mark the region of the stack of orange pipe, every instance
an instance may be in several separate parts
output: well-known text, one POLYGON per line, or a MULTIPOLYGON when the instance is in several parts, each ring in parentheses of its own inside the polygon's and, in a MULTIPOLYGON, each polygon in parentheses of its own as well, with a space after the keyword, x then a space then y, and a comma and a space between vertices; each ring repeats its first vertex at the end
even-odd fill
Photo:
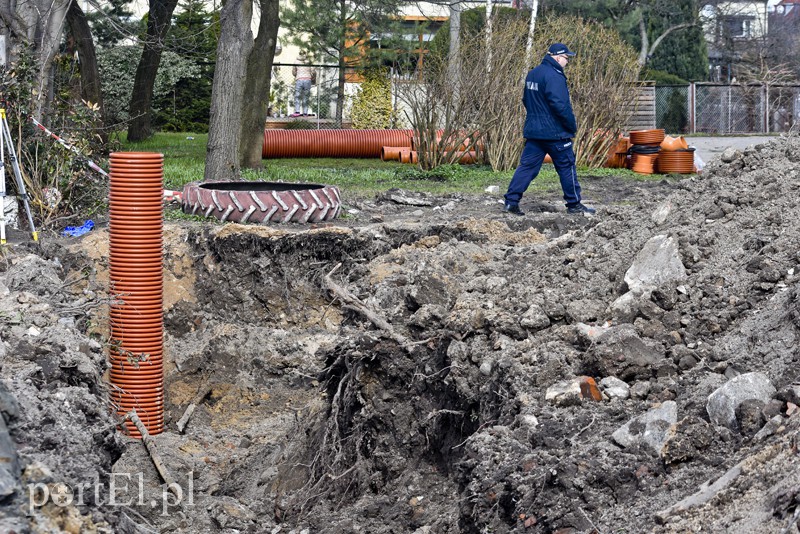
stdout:
POLYGON ((690 149, 684 137, 682 136, 674 138, 667 135, 661 145, 662 151, 659 155, 657 162, 657 168, 660 173, 672 173, 689 174, 694 172, 694 150, 690 149))
MULTIPOLYGON (((402 163, 410 163, 414 164, 418 163, 418 151, 403 147, 383 147, 380 158, 384 161, 399 161, 402 163)), ((461 164, 474 164, 477 160, 477 153, 474 151, 464 151, 458 153, 458 162, 461 164)))
POLYGON ((381 152, 380 157, 382 161, 401 161, 401 151, 406 147, 393 147, 385 146, 381 148, 381 152))
POLYGON ((649 130, 630 131, 629 139, 632 146, 630 150, 632 153, 630 161, 631 169, 635 172, 642 174, 653 174, 655 171, 655 164, 660 148, 660 144, 664 141, 665 133, 663 129, 653 129, 649 130), (644 150, 637 150, 638 147, 644 150))
MULTIPOLYGON (((135 409, 149 434, 162 433, 164 424, 163 309, 162 235, 163 219, 163 154, 132 152, 115 152, 110 158, 110 292, 115 301, 110 310, 111 336, 110 365, 111 398, 121 416, 135 409)), ((127 420, 126 428, 133 437, 142 437, 134 424, 127 420)))
POLYGON ((669 173, 690 174, 694 172, 694 151, 685 150, 684 151, 664 152, 659 155, 657 165, 659 172, 664 173, 669 173))

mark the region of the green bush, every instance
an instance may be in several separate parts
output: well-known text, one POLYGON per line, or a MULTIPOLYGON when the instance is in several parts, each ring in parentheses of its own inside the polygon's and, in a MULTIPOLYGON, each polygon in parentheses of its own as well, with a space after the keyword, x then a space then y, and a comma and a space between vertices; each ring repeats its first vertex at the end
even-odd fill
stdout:
MULTIPOLYGON (((523 38, 527 36, 527 28, 530 18, 530 11, 523 9, 495 6, 493 10, 495 31, 520 20, 524 25, 523 31, 525 31, 523 38)), ((461 33, 463 37, 483 32, 486 24, 486 9, 484 5, 463 11, 461 15, 461 33)), ((450 28, 450 21, 445 21, 429 43, 429 53, 433 56, 440 58, 446 57, 449 51, 450 38, 449 34, 450 28)))
MULTIPOLYGON (((28 121, 28 104, 40 82, 36 59, 27 47, 18 59, 0 71, 0 93, 6 100, 4 105, 22 177, 36 226, 40 230, 69 221, 83 221, 104 208, 107 196, 107 179, 89 168, 85 158, 90 158, 102 166, 107 149, 100 136, 92 135, 99 120, 99 108, 96 103, 90 105, 75 98, 71 92, 74 70, 68 55, 60 55, 54 62, 55 73, 54 98, 47 115, 40 118, 42 123, 76 149, 83 157, 78 156, 51 139, 28 121)), ((7 173, 0 178, 6 180, 7 190, 13 194, 21 194, 9 164, 7 173)))
MULTIPOLYGON (((106 116, 106 127, 113 129, 124 129, 129 118, 129 106, 137 66, 142 52, 139 46, 121 46, 98 51, 98 68, 100 73, 106 116)), ((158 114, 161 110, 157 105, 167 106, 172 105, 173 110, 179 108, 175 99, 163 99, 163 97, 174 94, 179 82, 183 80, 197 79, 200 75, 200 69, 198 65, 170 51, 166 51, 162 54, 161 65, 157 73, 153 94, 153 110, 158 114)), ((180 106, 185 104, 181 101, 180 106)))
POLYGON ((679 90, 682 88, 673 88, 667 100, 665 109, 659 110, 659 120, 657 124, 667 132, 673 134, 682 133, 686 133, 688 129, 688 112, 685 92, 679 90))
POLYGON ((689 82, 673 74, 663 71, 651 69, 646 69, 642 75, 642 80, 653 81, 658 85, 688 85, 689 82))
POLYGON ((365 80, 354 98, 351 113, 353 128, 360 129, 383 129, 396 127, 397 120, 396 113, 392 105, 391 83, 385 71, 381 70, 369 71, 365 74, 365 80))

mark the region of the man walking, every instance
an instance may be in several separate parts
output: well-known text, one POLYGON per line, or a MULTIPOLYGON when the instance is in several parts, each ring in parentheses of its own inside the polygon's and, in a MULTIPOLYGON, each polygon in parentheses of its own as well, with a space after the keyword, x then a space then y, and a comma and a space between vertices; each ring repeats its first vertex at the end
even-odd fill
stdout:
POLYGON ((528 72, 523 92, 523 101, 526 111, 526 117, 523 134, 526 140, 519 164, 512 178, 505 196, 505 211, 517 215, 524 215, 519 206, 522 196, 539 172, 546 154, 550 155, 559 177, 568 213, 579 213, 594 214, 596 210, 585 206, 581 202, 581 188, 577 177, 572 140, 577 132, 576 120, 572 108, 564 68, 574 55, 565 44, 556 43, 551 45, 541 64, 528 72))

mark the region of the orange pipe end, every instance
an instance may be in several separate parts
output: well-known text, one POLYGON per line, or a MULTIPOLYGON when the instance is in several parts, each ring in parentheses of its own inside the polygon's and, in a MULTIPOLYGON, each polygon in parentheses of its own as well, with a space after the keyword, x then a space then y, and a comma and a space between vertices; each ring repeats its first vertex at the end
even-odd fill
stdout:
POLYGON ((393 147, 385 146, 381 148, 381 160, 386 161, 400 161, 400 153, 403 147, 393 147))

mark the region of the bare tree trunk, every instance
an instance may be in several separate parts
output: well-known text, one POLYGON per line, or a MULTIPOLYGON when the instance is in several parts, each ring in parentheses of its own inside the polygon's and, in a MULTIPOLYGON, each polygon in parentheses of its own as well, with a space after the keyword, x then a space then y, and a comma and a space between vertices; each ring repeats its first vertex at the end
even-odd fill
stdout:
POLYGON ((644 66, 647 61, 649 50, 649 37, 647 31, 643 13, 640 16, 638 24, 640 33, 641 43, 640 51, 638 59, 639 66, 644 66))
POLYGON ((131 121, 129 125, 127 137, 129 141, 140 141, 148 138, 152 135, 151 120, 151 105, 156 75, 160 64, 161 56, 164 46, 164 40, 170 28, 172 14, 179 0, 150 0, 146 38, 141 58, 136 71, 130 106, 131 121))
POLYGON ((84 101, 97 105, 100 113, 100 123, 95 125, 96 131, 106 143, 107 138, 102 127, 105 121, 105 113, 94 43, 90 27, 86 17, 77 1, 72 1, 67 14, 67 21, 69 29, 75 43, 80 61, 81 97, 84 101))
MULTIPOLYGON (((345 89, 345 68, 346 32, 343 36, 338 57, 338 77, 337 94, 336 117, 337 124, 341 127, 343 123, 344 93, 345 89)), ((340 0, 339 10, 340 20, 340 27, 346 27, 347 9, 347 5, 346 0, 340 0)))
POLYGON ((538 10, 538 0, 533 0, 531 16, 528 33, 526 48, 525 64, 527 69, 531 68, 532 58, 532 50, 535 26, 538 10))
POLYGON ((487 52, 486 69, 487 73, 491 73, 492 57, 492 29, 493 21, 492 17, 493 7, 492 0, 486 0, 486 46, 487 52))
POLYGON ((57 0, 51 3, 46 3, 38 9, 40 18, 36 26, 35 45, 38 50, 39 62, 39 87, 38 96, 34 96, 34 101, 32 107, 36 116, 40 118, 45 114, 52 100, 54 75, 53 68, 53 60, 58 49, 70 0, 57 0))
POLYGON ((277 41, 277 35, 280 22, 279 17, 279 0, 260 0, 261 12, 258 34, 248 58, 241 124, 241 166, 245 168, 259 168, 262 162, 262 149, 269 96, 271 73, 277 41))
POLYGON ((346 70, 346 64, 343 55, 339 57, 338 64, 338 74, 337 95, 336 116, 336 120, 339 127, 342 127, 343 123, 344 98, 345 94, 346 70))
POLYGON ((212 88, 209 134, 204 177, 206 181, 217 180, 231 180, 239 178, 239 170, 241 138, 241 124, 245 84, 246 60, 253 46, 251 26, 252 14, 252 0, 228 0, 223 6, 220 17, 220 35, 218 43, 216 67, 212 88))
POLYGON ((457 2, 453 2, 449 8, 449 19, 450 23, 449 32, 450 41, 449 45, 448 64, 448 70, 450 78, 453 82, 452 89, 456 95, 454 100, 457 100, 461 89, 458 84, 461 78, 460 74, 461 68, 460 40, 461 18, 461 5, 457 2))

